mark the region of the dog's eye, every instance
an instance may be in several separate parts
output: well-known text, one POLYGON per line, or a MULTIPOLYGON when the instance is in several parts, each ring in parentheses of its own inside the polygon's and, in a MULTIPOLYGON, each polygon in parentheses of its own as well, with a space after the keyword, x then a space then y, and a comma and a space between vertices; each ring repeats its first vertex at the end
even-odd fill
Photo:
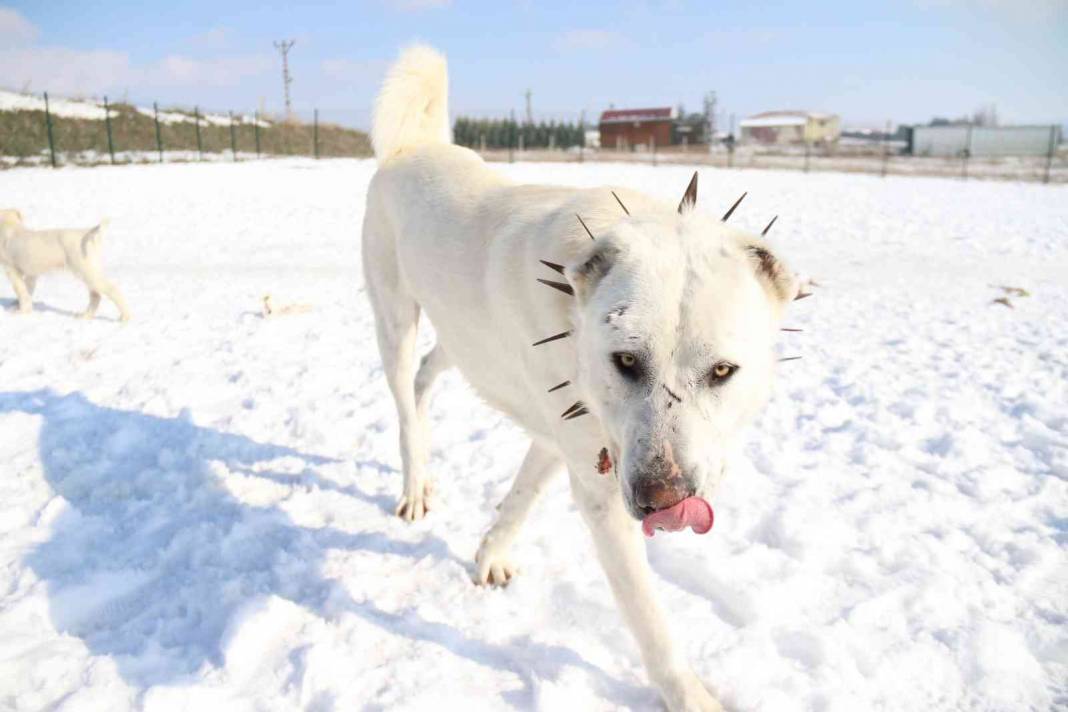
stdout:
POLYGON ((720 362, 714 365, 709 375, 710 385, 719 385, 725 382, 737 371, 738 367, 728 362, 720 362))
POLYGON ((625 377, 632 380, 637 380, 641 374, 641 365, 638 359, 634 354, 627 352, 617 352, 612 355, 613 363, 618 371, 625 377))

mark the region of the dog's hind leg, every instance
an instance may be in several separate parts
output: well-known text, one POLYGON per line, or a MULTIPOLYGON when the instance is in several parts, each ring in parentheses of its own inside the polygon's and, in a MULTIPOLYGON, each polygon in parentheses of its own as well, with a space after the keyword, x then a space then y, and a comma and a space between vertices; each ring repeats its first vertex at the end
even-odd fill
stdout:
POLYGON ((13 267, 5 266, 5 271, 9 279, 16 294, 17 300, 17 310, 21 313, 30 313, 32 310, 32 298, 22 274, 13 267))
POLYGON ((427 453, 427 433, 416 402, 416 346, 420 307, 404 286, 397 266, 393 243, 385 235, 372 227, 373 221, 369 210, 364 227, 363 259, 366 283, 375 316, 378 345, 385 373, 399 415, 400 447, 405 488, 394 512, 403 519, 413 521, 423 518, 428 510, 432 485, 425 472, 427 453))
POLYGON ((118 288, 95 270, 88 270, 82 275, 90 294, 90 304, 83 316, 90 319, 95 312, 96 307, 99 303, 101 295, 105 296, 116 305, 119 311, 121 321, 129 321, 130 315, 124 297, 118 288))
POLYGON ((543 493, 552 476, 560 471, 562 462, 556 454, 533 441, 526 455, 510 490, 500 504, 497 520, 483 539, 476 557, 476 568, 475 583, 482 585, 506 585, 517 570, 510 561, 509 554, 512 544, 531 509, 543 493))
POLYGON ((89 302, 86 308, 79 316, 79 318, 86 319, 92 319, 95 315, 101 300, 101 294, 91 288, 89 290, 89 302))
POLYGON ((652 681, 658 688, 668 709, 672 711, 722 712, 722 707, 709 693, 681 655, 679 646, 675 643, 664 615, 654 596, 650 571, 638 523, 627 514, 614 479, 592 474, 588 468, 570 468, 570 479, 574 498, 592 535, 599 559, 623 616, 638 643, 645 667, 652 681))
POLYGON ((31 298, 34 293, 37 281, 37 276, 30 276, 26 275, 24 279, 27 291, 31 298))

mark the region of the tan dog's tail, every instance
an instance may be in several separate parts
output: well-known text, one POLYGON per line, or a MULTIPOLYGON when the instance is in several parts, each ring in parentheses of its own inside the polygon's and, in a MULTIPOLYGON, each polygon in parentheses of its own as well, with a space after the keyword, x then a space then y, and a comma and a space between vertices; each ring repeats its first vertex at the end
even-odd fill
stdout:
POLYGON ((101 244, 103 233, 110 223, 109 219, 105 218, 96 226, 90 229, 83 237, 81 243, 81 249, 84 257, 88 257, 88 253, 90 246, 99 247, 101 244))
POLYGON ((421 145, 451 143, 451 135, 447 110, 448 88, 446 62, 443 55, 428 46, 417 45, 404 50, 389 70, 375 102, 372 133, 373 148, 379 163, 383 163, 405 149, 421 145))

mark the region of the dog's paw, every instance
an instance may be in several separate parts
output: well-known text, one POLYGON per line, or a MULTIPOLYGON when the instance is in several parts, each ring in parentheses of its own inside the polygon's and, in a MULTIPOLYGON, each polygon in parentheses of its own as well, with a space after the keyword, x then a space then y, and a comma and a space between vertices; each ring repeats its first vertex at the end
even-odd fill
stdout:
POLYGON ((482 543, 476 556, 476 570, 474 581, 477 585, 486 586, 506 586, 519 570, 511 561, 505 552, 499 551, 488 536, 482 543))
POLYGON ((431 498, 433 487, 431 482, 426 482, 415 487, 413 492, 402 495, 395 510, 396 515, 410 523, 424 518, 431 508, 431 498))
POLYGON ((723 707, 708 691, 699 678, 692 671, 687 671, 681 674, 671 676, 659 685, 666 706, 673 712, 723 712, 723 707))

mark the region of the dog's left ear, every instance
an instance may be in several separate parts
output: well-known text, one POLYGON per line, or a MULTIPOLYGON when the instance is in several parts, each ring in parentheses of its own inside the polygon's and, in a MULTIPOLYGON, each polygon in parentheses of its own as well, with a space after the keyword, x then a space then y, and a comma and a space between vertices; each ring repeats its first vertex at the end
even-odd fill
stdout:
POLYGON ((568 281, 572 286, 579 301, 585 301, 610 271, 615 263, 618 253, 618 248, 607 245, 597 245, 589 256, 583 262, 566 267, 566 276, 568 281))
POLYGON ((766 244, 751 242, 745 245, 746 253, 758 276, 770 294, 783 303, 793 300, 796 296, 799 288, 797 280, 793 273, 770 251, 766 244))
POLYGON ((681 214, 685 211, 691 211, 695 208, 697 196, 698 175, 697 171, 695 171, 678 206, 678 213, 681 214))

